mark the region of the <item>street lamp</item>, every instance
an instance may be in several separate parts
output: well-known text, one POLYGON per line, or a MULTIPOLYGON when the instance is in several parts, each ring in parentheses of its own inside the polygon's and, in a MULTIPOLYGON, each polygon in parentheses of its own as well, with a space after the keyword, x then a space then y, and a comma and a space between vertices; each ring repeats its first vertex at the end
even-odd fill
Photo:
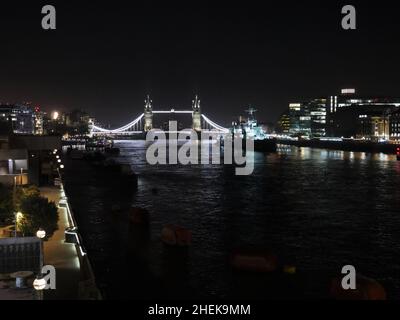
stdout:
POLYGON ((22 187, 23 183, 23 170, 25 169, 21 168, 20 171, 21 171, 20 178, 20 184, 22 187))
POLYGON ((42 229, 39 229, 36 234, 37 238, 42 239, 44 239, 46 236, 46 231, 42 229))
POLYGON ((39 274, 35 280, 34 279, 33 285, 34 289, 39 292, 38 293, 39 300, 44 300, 44 290, 46 290, 47 284, 48 286, 46 279, 44 279, 42 274, 39 274))
POLYGON ((46 236, 46 231, 44 229, 40 228, 36 233, 36 237, 40 239, 40 247, 41 251, 40 258, 40 265, 43 266, 44 262, 44 247, 43 240, 46 236))
MULTIPOLYGON (((17 185, 16 177, 14 177, 14 181, 13 194, 13 205, 15 211, 16 205, 16 183, 17 185)), ((15 218, 15 225, 14 236, 16 239, 17 235, 17 214, 14 210, 15 218)))
POLYGON ((17 220, 18 224, 24 217, 23 213, 19 212, 16 214, 17 220))
POLYGON ((42 291, 46 289, 47 284, 46 280, 40 275, 34 280, 33 285, 34 289, 38 291, 42 291))
POLYGON ((24 216, 21 212, 17 212, 16 214, 15 212, 15 228, 14 232, 15 234, 15 238, 17 237, 18 227, 18 225, 24 217, 24 216))

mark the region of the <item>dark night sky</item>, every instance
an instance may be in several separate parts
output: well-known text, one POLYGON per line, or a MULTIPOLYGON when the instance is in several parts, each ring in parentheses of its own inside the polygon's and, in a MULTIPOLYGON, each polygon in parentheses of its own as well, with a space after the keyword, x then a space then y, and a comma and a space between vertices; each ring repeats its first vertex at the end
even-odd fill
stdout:
POLYGON ((226 2, 216 1, 134 1, 124 2, 116 0, 100 4, 96 1, 31 1, 0 5, 0 101, 9 102, 32 101, 48 110, 82 108, 88 111, 101 121, 118 125, 134 118, 142 111, 144 97, 149 92, 157 109, 188 108, 195 93, 200 93, 204 113, 221 124, 228 124, 234 116, 241 114, 245 105, 254 104, 259 110, 258 119, 265 121, 275 121, 289 102, 337 93, 341 87, 356 87, 361 94, 400 96, 400 24, 398 18, 400 11, 388 3, 380 1, 369 2, 313 1, 281 2, 257 1, 226 2), (358 31, 343 31, 340 26, 342 6, 350 3, 357 7, 358 31), (57 30, 48 32, 41 29, 41 7, 45 4, 54 4, 57 10, 57 30))

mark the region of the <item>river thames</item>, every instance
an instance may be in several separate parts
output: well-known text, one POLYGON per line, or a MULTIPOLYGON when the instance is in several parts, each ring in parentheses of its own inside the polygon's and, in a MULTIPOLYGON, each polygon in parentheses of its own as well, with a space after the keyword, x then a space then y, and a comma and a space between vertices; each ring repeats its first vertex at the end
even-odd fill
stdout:
POLYGON ((99 287, 108 298, 274 298, 327 298, 330 279, 339 275, 343 266, 354 265, 359 273, 377 280, 383 284, 390 299, 400 299, 400 258, 400 165, 395 156, 280 146, 278 152, 273 154, 256 153, 254 174, 250 176, 236 176, 232 166, 215 165, 203 166, 149 166, 146 161, 144 141, 122 141, 115 144, 122 150, 117 161, 130 164, 139 177, 138 190, 129 190, 120 186, 117 181, 102 181, 101 175, 83 161, 69 161, 70 168, 66 170, 66 186, 84 242, 95 271, 99 287), (229 265, 229 254, 239 247, 269 248, 282 261, 297 267, 297 278, 293 290, 287 287, 287 278, 241 274, 232 271, 229 265), (187 250, 178 250, 166 247, 160 240, 161 229, 167 224, 176 224, 189 228, 193 234, 193 245, 187 250), (148 209, 151 219, 149 231, 131 230, 127 217, 131 205, 148 209), (115 206, 121 206, 121 213, 112 213, 115 206))

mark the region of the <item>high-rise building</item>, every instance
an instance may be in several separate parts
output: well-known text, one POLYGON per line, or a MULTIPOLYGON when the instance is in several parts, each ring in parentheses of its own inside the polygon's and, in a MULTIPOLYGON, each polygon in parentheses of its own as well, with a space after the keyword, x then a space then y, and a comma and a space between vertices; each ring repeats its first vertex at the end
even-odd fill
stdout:
POLYGON ((302 137, 307 138, 311 136, 311 119, 309 105, 306 103, 291 103, 289 106, 289 111, 290 125, 289 134, 293 136, 302 137))
POLYGON ((35 107, 34 110, 34 134, 37 135, 43 135, 44 133, 44 129, 45 113, 40 110, 40 107, 35 107))
POLYGON ((34 112, 30 106, 22 105, 16 105, 2 104, 0 107, 0 121, 7 122, 11 123, 12 129, 15 134, 34 134, 34 112))
POLYGON ((310 121, 311 137, 316 138, 325 137, 326 135, 327 114, 326 107, 327 99, 315 99, 305 103, 308 105, 308 109, 310 117, 310 121))
POLYGON ((287 111, 285 111, 281 116, 279 120, 278 121, 277 129, 278 133, 286 135, 288 135, 290 131, 290 119, 289 112, 287 111))
POLYGON ((328 122, 327 131, 328 129, 328 135, 332 137, 357 138, 369 140, 388 140, 390 136, 389 121, 389 115, 400 108, 400 99, 396 98, 384 98, 378 97, 372 98, 360 97, 356 95, 356 90, 352 89, 343 89, 340 96, 331 96, 327 105, 328 112, 327 116, 328 122))
POLYGON ((290 103, 289 106, 289 110, 290 126, 289 133, 292 135, 299 135, 301 130, 300 129, 300 117, 305 114, 304 113, 303 107, 301 103, 290 103))
POLYGON ((400 117, 399 113, 400 107, 400 98, 380 98, 382 97, 369 98, 357 96, 355 89, 342 89, 340 95, 335 96, 331 96, 327 99, 313 99, 306 102, 298 103, 291 103, 287 112, 283 114, 279 122, 282 133, 297 137, 321 138, 326 136, 333 137, 356 138, 374 141, 400 140, 400 117))
POLYGON ((300 103, 291 103, 287 112, 282 115, 278 124, 280 128, 281 133, 285 134, 289 134, 292 136, 307 138, 318 138, 326 136, 327 113, 326 108, 327 99, 313 99, 308 101, 300 103))

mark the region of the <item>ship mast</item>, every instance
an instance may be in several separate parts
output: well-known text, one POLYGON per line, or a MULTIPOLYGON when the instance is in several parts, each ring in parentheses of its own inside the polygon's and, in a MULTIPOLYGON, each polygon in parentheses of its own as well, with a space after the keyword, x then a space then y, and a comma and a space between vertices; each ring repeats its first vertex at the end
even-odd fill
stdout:
POLYGON ((254 114, 259 110, 257 110, 251 106, 249 106, 248 110, 244 111, 249 114, 248 120, 248 124, 252 129, 252 127, 257 125, 257 123, 254 114))

